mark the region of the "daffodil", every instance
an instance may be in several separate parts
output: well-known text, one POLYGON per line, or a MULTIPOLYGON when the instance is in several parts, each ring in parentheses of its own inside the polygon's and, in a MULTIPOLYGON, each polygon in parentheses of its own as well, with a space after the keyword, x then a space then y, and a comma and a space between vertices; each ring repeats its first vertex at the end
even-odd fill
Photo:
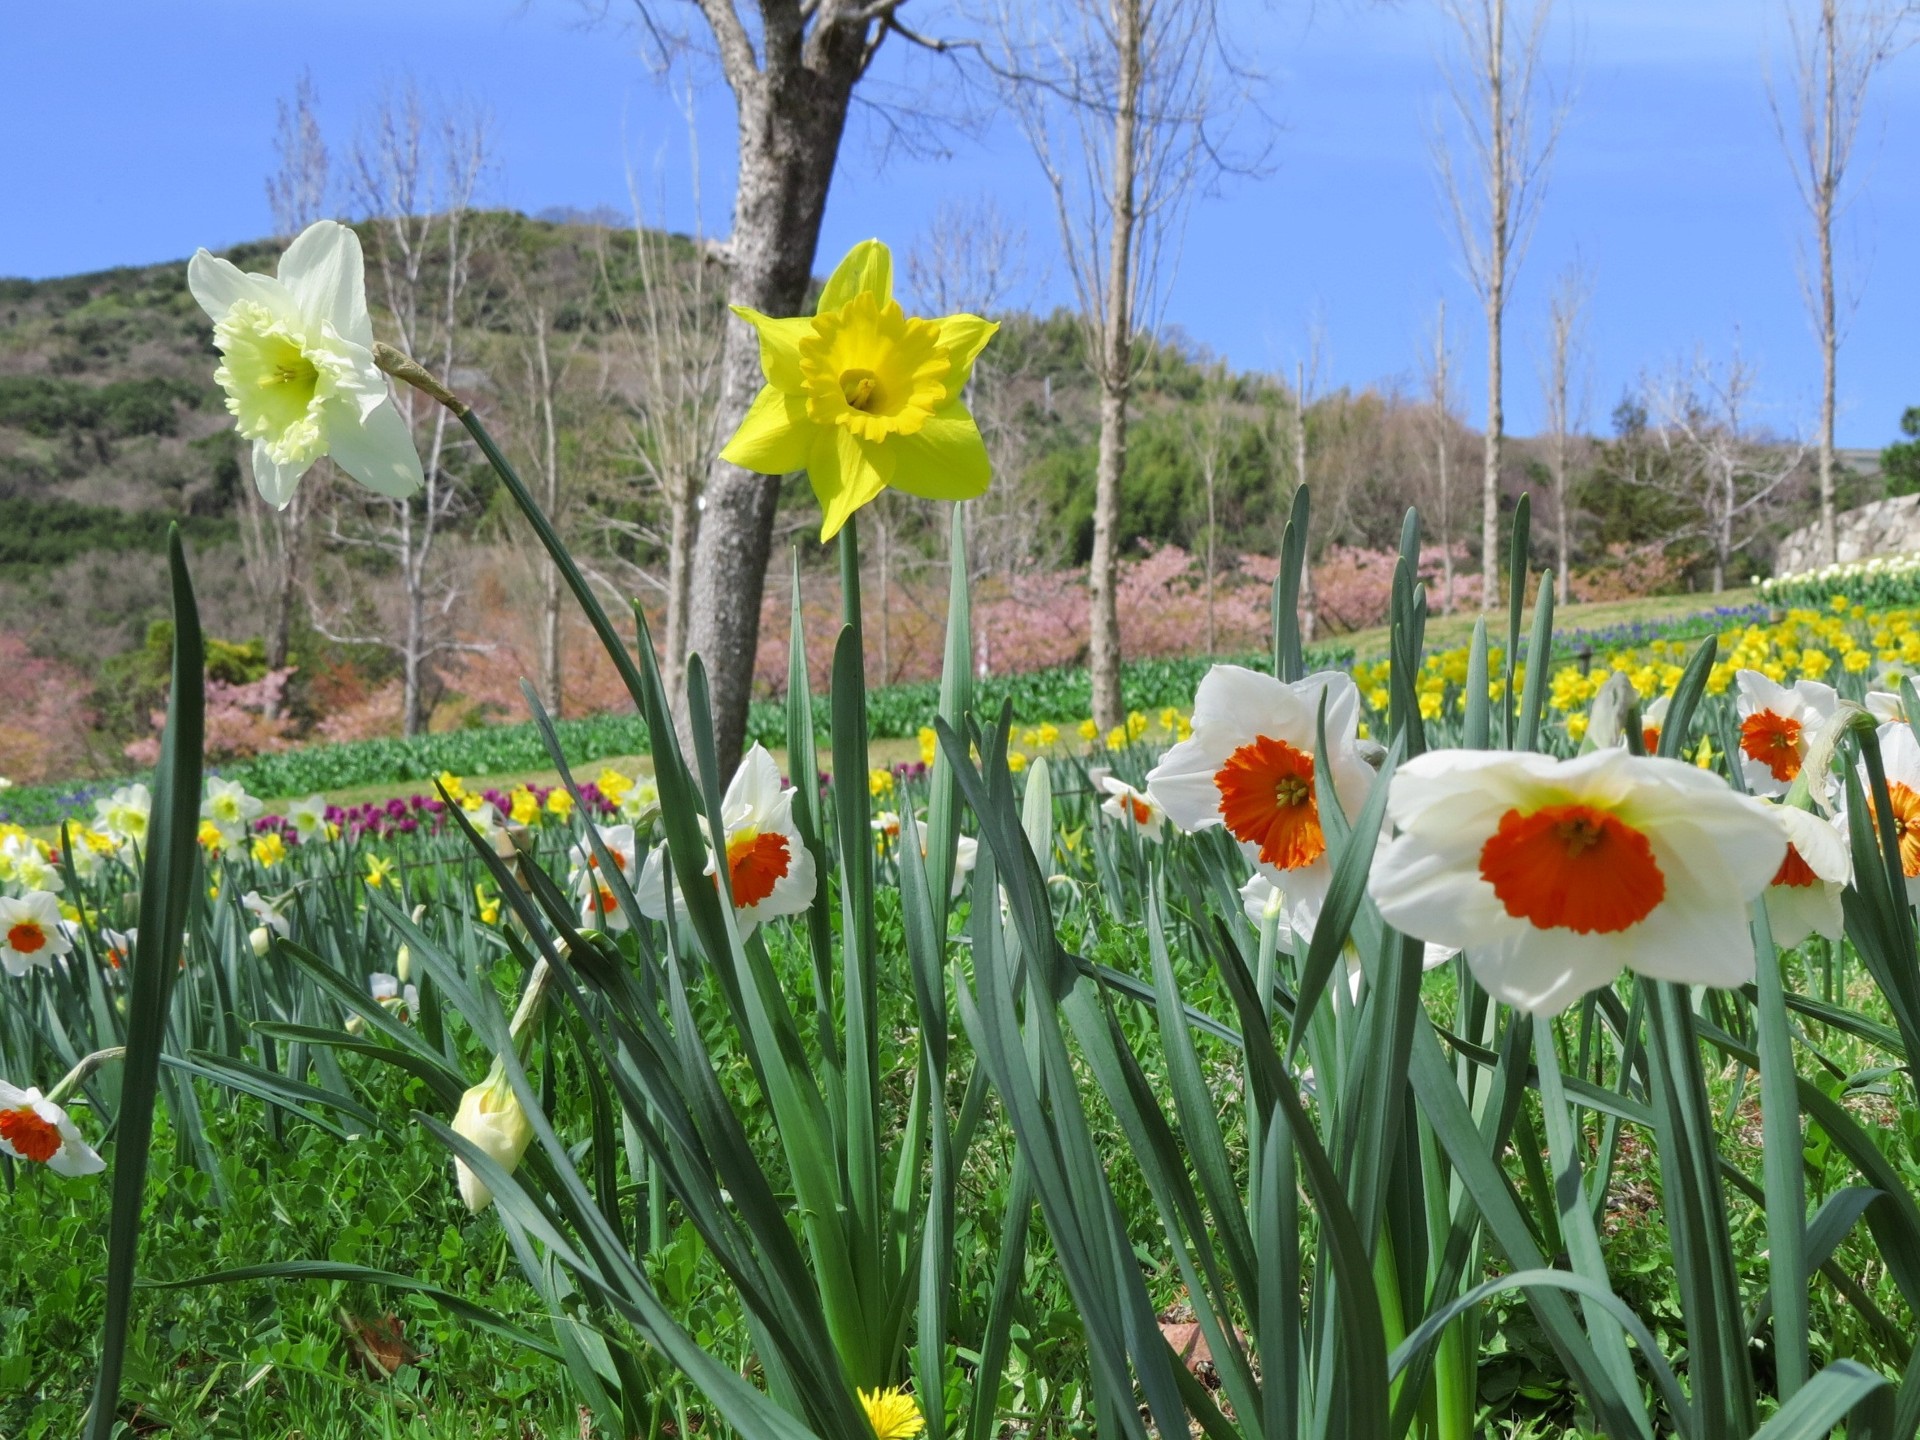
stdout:
MULTIPOLYGON (((464 1092, 451 1127, 509 1173, 517 1168, 532 1138, 532 1127, 500 1060, 496 1059, 485 1080, 464 1092)), ((459 1191, 470 1211, 478 1214, 493 1202, 492 1190, 457 1156, 454 1162, 459 1191)))
POLYGON ((1736 674, 1742 772, 1751 793, 1775 796, 1784 794, 1799 774, 1816 731, 1834 713, 1838 698, 1833 688, 1821 682, 1803 679, 1788 688, 1764 673, 1745 668, 1736 674))
MULTIPOLYGON (((802 840, 791 816, 794 792, 782 785, 779 769, 765 747, 755 744, 743 759, 722 801, 722 850, 728 873, 728 888, 743 935, 763 920, 802 913, 812 903, 817 885, 813 857, 802 840)), ((634 895, 642 913, 659 920, 666 915, 669 876, 666 851, 656 848, 648 857, 634 895)), ((717 878, 721 857, 710 851, 707 873, 717 878)))
POLYGON ((1772 940, 1781 949, 1795 948, 1815 932, 1837 942, 1844 928, 1842 895, 1851 878, 1852 868, 1843 815, 1829 820, 1790 805, 1777 804, 1770 807, 1788 836, 1788 850, 1764 895, 1772 940))
POLYGON ((823 510, 822 541, 833 537, 851 515, 889 486, 929 499, 964 500, 984 493, 991 471, 981 434, 962 398, 977 357, 998 326, 975 315, 959 314, 936 320, 908 317, 892 295, 891 256, 886 246, 872 239, 856 245, 830 276, 812 317, 772 318, 740 305, 732 308, 758 332, 765 385, 722 452, 722 459, 750 470, 777 475, 805 469, 823 510))
POLYGON ((1387 922, 1408 935, 1463 950, 1476 979, 1496 998, 1537 1015, 1552 1015, 1586 992, 1611 983, 1624 967, 1658 980, 1734 988, 1755 975, 1747 906, 1763 892, 1787 855, 1787 834, 1762 802, 1737 794, 1717 777, 1680 762, 1607 748, 1565 762, 1546 755, 1450 750, 1431 752, 1404 763, 1393 778, 1387 814, 1399 833, 1374 860, 1369 891, 1387 922))
POLYGON ((145 843, 152 802, 147 786, 136 783, 116 789, 110 796, 94 801, 97 825, 123 846, 135 846, 145 843))
POLYGON ((0 1154, 46 1167, 57 1174, 71 1178, 98 1173, 105 1168, 103 1159, 86 1143, 61 1106, 45 1098, 37 1088, 20 1089, 0 1079, 0 1154))
POLYGON ((1101 803, 1101 810, 1137 833, 1142 840, 1160 842, 1167 817, 1164 808, 1148 793, 1137 789, 1116 777, 1107 775, 1099 778, 1099 788, 1107 793, 1108 798, 1101 803))
POLYGON ((206 791, 201 810, 202 818, 216 827, 229 847, 243 839, 251 822, 263 813, 264 804, 248 793, 240 782, 210 777, 206 782, 206 791))
POLYGON ((298 481, 317 459, 329 454, 353 479, 381 494, 403 499, 422 488, 423 474, 408 426, 395 407, 371 353, 374 340, 365 293, 363 256, 357 235, 343 224, 322 220, 305 229, 282 255, 276 277, 247 273, 202 249, 188 262, 188 289, 214 323, 214 342, 223 358, 213 377, 223 389, 239 435, 253 442, 254 479, 262 497, 279 509, 289 504, 298 481))
POLYGON ((373 888, 381 888, 396 871, 396 863, 392 860, 371 853, 366 856, 366 870, 363 878, 366 884, 373 888))
POLYGON ((1337 802, 1349 814, 1363 802, 1374 775, 1356 748, 1360 694, 1351 679, 1341 672, 1320 672, 1290 684, 1239 666, 1214 665, 1202 680, 1195 698, 1191 737, 1171 748, 1147 777, 1147 793, 1176 827, 1191 832, 1223 824, 1249 858, 1272 871, 1287 896, 1289 926, 1310 937, 1333 873, 1321 817, 1321 805, 1337 802), (1328 766, 1338 798, 1319 794, 1315 757, 1320 709, 1324 700, 1328 766))
MULTIPOLYGON (((627 929, 626 916, 590 842, 584 838, 569 851, 571 884, 581 898, 581 924, 616 931, 627 929)), ((624 825, 593 827, 614 865, 630 888, 637 883, 639 874, 634 826, 624 825)))
POLYGON ((71 942, 62 924, 59 904, 54 894, 44 891, 32 891, 22 896, 12 897, 0 896, 0 966, 11 976, 23 976, 32 967, 52 968, 54 958, 70 951, 71 942))
POLYGON ((293 828, 297 837, 301 842, 324 841, 327 837, 327 803, 323 795, 315 794, 289 805, 285 818, 293 828))

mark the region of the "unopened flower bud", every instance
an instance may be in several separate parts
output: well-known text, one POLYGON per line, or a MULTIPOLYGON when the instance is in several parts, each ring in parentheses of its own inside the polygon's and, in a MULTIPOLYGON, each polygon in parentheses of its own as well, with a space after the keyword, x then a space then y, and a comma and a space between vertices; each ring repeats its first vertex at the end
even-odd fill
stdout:
POLYGON ((253 928, 249 937, 252 950, 256 957, 264 958, 270 950, 272 937, 268 928, 264 926, 253 928))
MULTIPOLYGON (((452 1125, 454 1132, 480 1149, 510 1174, 517 1168, 533 1135, 530 1122, 512 1087, 501 1060, 496 1060, 485 1080, 465 1091, 452 1125)), ((471 1211, 478 1214, 492 1203, 492 1192, 458 1157, 454 1160, 461 1197, 471 1211)))

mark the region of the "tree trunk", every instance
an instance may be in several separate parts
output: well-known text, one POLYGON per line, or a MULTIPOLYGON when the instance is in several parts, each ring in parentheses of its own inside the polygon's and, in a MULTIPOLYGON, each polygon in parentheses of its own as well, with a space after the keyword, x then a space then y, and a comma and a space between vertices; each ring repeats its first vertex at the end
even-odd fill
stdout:
POLYGON ((1143 36, 1140 0, 1119 0, 1115 7, 1117 75, 1109 201, 1111 226, 1100 342, 1101 409, 1091 565, 1090 667, 1094 719, 1103 730, 1120 725, 1126 716, 1121 684, 1121 651, 1117 607, 1119 505, 1126 460, 1128 409, 1133 359, 1132 312, 1135 232, 1138 223, 1136 175, 1143 36))
MULTIPOLYGON (((561 579, 557 565, 543 550, 541 560, 542 600, 541 659, 541 700, 551 717, 557 720, 562 716, 563 693, 562 668, 561 579)), ((557 427, 553 404, 554 386, 551 372, 544 310, 536 313, 535 335, 543 432, 544 507, 550 524, 560 524, 561 485, 558 464, 557 427)))
POLYGON ((1569 554, 1570 550, 1567 489, 1569 477, 1569 439, 1564 418, 1567 410, 1564 373, 1562 374, 1560 408, 1563 419, 1554 438, 1554 475, 1557 571, 1556 576, 1556 601, 1564 606, 1569 600, 1569 554))
POLYGON ((1489 209, 1488 258, 1485 314, 1488 333, 1488 378, 1487 417, 1484 447, 1482 536, 1483 612, 1495 606, 1499 592, 1499 502, 1503 436, 1503 324, 1509 237, 1508 134, 1505 107, 1505 0, 1494 0, 1488 55, 1489 134, 1491 149, 1488 180, 1489 209))
MULTIPOLYGON (((303 556, 303 524, 305 516, 307 489, 297 487, 289 505, 271 515, 280 565, 271 597, 264 645, 266 666, 270 671, 284 669, 290 652, 292 620, 300 566, 303 556)), ((276 696, 270 695, 264 712, 269 719, 277 718, 279 707, 276 696)))
POLYGON ((683 476, 669 502, 669 540, 667 618, 663 677, 670 696, 678 696, 683 685, 688 651, 688 624, 692 570, 691 566, 698 516, 691 489, 683 476))
POLYGON ((1818 465, 1821 549, 1826 564, 1838 563, 1834 486, 1837 338, 1832 232, 1837 173, 1835 128, 1838 98, 1837 23, 1834 0, 1823 0, 1821 18, 1825 57, 1825 111, 1823 164, 1815 199, 1820 271, 1820 331, 1823 370, 1818 465))
MULTIPOLYGON (((766 73, 729 74, 739 112, 739 174, 729 252, 728 302, 777 316, 800 314, 810 289, 814 258, 833 169, 864 45, 864 33, 839 27, 826 37, 821 54, 800 65, 798 35, 782 35, 770 44, 766 73)), ((702 657, 710 687, 717 756, 723 771, 733 770, 743 749, 758 641, 760 609, 780 482, 716 459, 707 482, 689 589, 688 646, 702 657)), ((751 326, 736 320, 727 327, 718 433, 731 435, 763 384, 757 337, 751 326)))
POLYGON ((1216 653, 1215 574, 1216 560, 1216 484, 1213 463, 1209 463, 1206 471, 1207 539, 1205 560, 1206 630, 1206 645, 1207 653, 1210 658, 1216 653))
POLYGON ((402 649, 403 671, 403 734, 410 737, 423 731, 421 669, 424 623, 424 599, 413 545, 411 500, 401 500, 401 556, 405 595, 404 640, 402 649))

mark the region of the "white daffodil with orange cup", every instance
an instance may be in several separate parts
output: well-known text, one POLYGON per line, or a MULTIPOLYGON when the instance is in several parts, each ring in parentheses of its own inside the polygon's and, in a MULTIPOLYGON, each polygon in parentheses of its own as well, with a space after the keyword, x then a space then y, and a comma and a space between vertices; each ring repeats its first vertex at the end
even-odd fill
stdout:
POLYGON ((103 1159, 88 1145, 61 1106, 43 1096, 37 1088, 20 1089, 0 1079, 0 1152, 14 1159, 44 1166, 65 1177, 78 1177, 98 1173, 105 1168, 103 1159))
POLYGON ((51 969, 55 959, 71 951, 71 941, 63 926, 57 897, 48 891, 31 891, 21 896, 0 896, 0 966, 10 976, 19 977, 36 967, 51 969))
MULTIPOLYGON (((1920 905, 1920 741, 1907 723, 1893 723, 1880 726, 1877 733, 1909 904, 1920 905)), ((1860 783, 1872 809, 1872 793, 1866 769, 1863 763, 1859 770, 1860 783)))
MULTIPOLYGON (((764 920, 803 913, 814 899, 816 884, 814 862, 790 816, 795 792, 783 786, 777 765, 765 747, 755 744, 742 760, 722 801, 723 846, 733 904, 743 936, 764 920)), ((643 913, 658 920, 666 916, 669 878, 664 847, 650 853, 634 895, 643 913)), ((711 851, 706 873, 717 878, 719 859, 711 851)))
POLYGON ((1292 933, 1310 937, 1331 880, 1331 859, 1322 823, 1315 759, 1319 713, 1324 699, 1328 765, 1339 804, 1350 814, 1362 803, 1375 774, 1356 748, 1360 695, 1349 675, 1324 671, 1290 684, 1239 666, 1215 665, 1202 680, 1196 695, 1191 736, 1168 751, 1147 777, 1147 795, 1176 827, 1190 833, 1222 825, 1250 859, 1263 868, 1284 896, 1285 918, 1292 933))
POLYGON ((1398 832, 1375 861, 1368 888, 1386 921, 1406 934, 1463 950, 1476 979, 1496 998, 1537 1015, 1551 1015, 1628 969, 1652 979, 1727 987, 1746 984, 1756 973, 1747 909, 1779 872, 1788 852, 1787 833, 1770 807, 1683 762, 1607 749, 1565 761, 1541 754, 1444 750, 1415 757, 1397 770, 1388 799, 1388 818, 1398 832))
POLYGON ((1749 791, 1756 795, 1783 796, 1801 772, 1816 732, 1834 715, 1838 702, 1837 691, 1822 682, 1802 679, 1789 688, 1756 671, 1742 668, 1736 675, 1742 773, 1749 791))
POLYGON ((1842 895, 1853 875, 1844 815, 1830 819, 1783 802, 1769 807, 1788 837, 1788 850, 1764 895, 1772 941, 1780 949, 1792 949, 1815 933, 1836 942, 1844 929, 1842 895))
POLYGON ((1111 774, 1099 777, 1098 785, 1108 796, 1101 804, 1101 810, 1138 834, 1143 841, 1160 842, 1168 818, 1164 809, 1148 792, 1140 790, 1111 774))
MULTIPOLYGON (((570 881, 581 898, 581 924, 616 932, 627 929, 627 921, 612 887, 590 842, 584 839, 570 849, 570 881)), ((636 885, 639 875, 635 827, 628 824, 592 827, 629 888, 636 885)))

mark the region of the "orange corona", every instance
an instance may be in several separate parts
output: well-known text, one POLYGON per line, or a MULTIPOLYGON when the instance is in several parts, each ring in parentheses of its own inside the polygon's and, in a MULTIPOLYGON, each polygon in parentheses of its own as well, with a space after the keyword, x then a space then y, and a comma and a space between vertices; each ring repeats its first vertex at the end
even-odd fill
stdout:
POLYGON ((1789 783, 1796 778, 1801 768, 1799 745, 1803 727, 1800 721, 1771 711, 1758 711, 1744 719, 1741 726, 1741 750, 1750 758, 1768 767, 1774 780, 1789 783))
POLYGON ((35 953, 46 945, 46 934, 39 925, 29 922, 21 922, 12 926, 7 933, 8 946, 17 953, 23 955, 35 953))
POLYGON ((60 1151, 63 1141, 57 1127, 44 1119, 30 1106, 0 1111, 0 1137, 20 1155, 29 1161, 45 1164, 60 1151))
POLYGON ((1229 833, 1244 843, 1258 845, 1260 861, 1286 871, 1308 866, 1325 854, 1326 844, 1318 816, 1313 756, 1281 740, 1261 735, 1235 750, 1213 777, 1221 797, 1219 809, 1229 833))
POLYGON ((728 846, 727 855, 733 903, 736 908, 749 908, 760 904, 772 895, 777 882, 789 874, 791 856, 787 837, 772 831, 761 831, 734 839, 728 846))
POLYGON ((1615 934, 1644 920, 1665 896, 1666 882, 1646 836, 1608 812, 1583 804, 1552 805, 1528 813, 1509 809, 1482 849, 1479 869, 1510 915, 1547 929, 1563 928, 1582 934, 1615 934))

